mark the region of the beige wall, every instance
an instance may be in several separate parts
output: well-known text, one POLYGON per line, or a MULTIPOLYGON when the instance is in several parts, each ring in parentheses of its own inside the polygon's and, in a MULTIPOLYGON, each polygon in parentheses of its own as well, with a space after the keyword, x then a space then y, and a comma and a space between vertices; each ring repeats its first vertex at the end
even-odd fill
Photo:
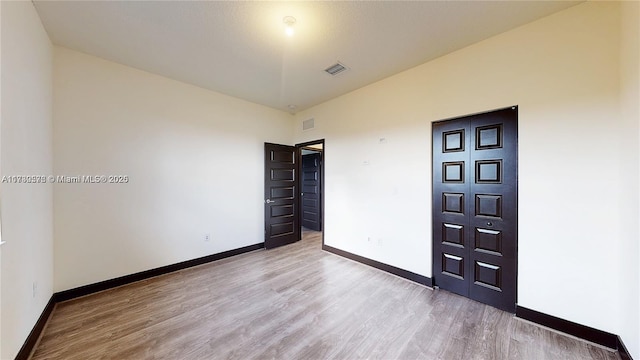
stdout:
POLYGON ((55 290, 59 291, 262 242, 264 237, 263 220, 264 142, 292 144, 293 117, 289 114, 151 74, 57 46, 54 57, 54 169, 56 175, 128 175, 130 180, 125 184, 56 184, 54 188, 55 224, 55 290), (211 234, 211 242, 204 242, 204 234, 211 234))
MULTIPOLYGON (((2 240, 1 217, 2 189, 2 186, 0 184, 0 358, 2 355, 2 278, 1 274, 2 266, 2 247, 1 245, 5 242, 2 240)), ((1 155, 2 143, 1 139, 2 117, 2 87, 0 84, 0 177, 2 176, 1 155)), ((2 47, 1 43, 2 31, 2 7, 0 3, 0 80, 2 77, 2 68, 1 64, 2 60, 2 47)))
MULTIPOLYGON (((50 174, 52 170, 52 46, 30 1, 11 2, 1 1, 1 63, 2 81, 0 122, 1 128, 0 170, 3 175, 25 175, 50 174)), ((52 184, 12 184, 2 183, 1 212, 2 216, 2 239, 7 242, 1 248, 1 325, 2 329, 0 359, 14 358, 51 296, 53 283, 53 237, 52 184)))
MULTIPOLYGON (((623 293, 618 278, 624 270, 619 264, 620 251, 638 241, 637 229, 624 236, 637 222, 638 188, 629 185, 623 175, 623 167, 637 173, 638 152, 625 154, 619 144, 623 133, 635 126, 621 117, 620 94, 620 3, 588 2, 499 35, 299 113, 296 142, 324 138, 326 166, 325 242, 329 245, 427 276, 432 276, 431 249, 431 122, 443 119, 519 104, 519 228, 518 305, 614 333, 621 331, 626 314, 617 306, 622 299, 638 303, 637 295, 623 293), (315 130, 301 132, 301 121, 314 117, 316 126, 315 130), (625 156, 632 161, 622 165, 625 156)), ((637 331, 630 330, 625 338, 637 352, 637 331)), ((628 259, 638 262, 637 252, 628 259)))
POLYGON ((634 1, 622 3, 621 10, 621 31, 620 42, 621 46, 620 87, 622 118, 624 128, 620 135, 618 143, 620 147, 621 159, 620 176, 623 190, 636 188, 635 194, 633 190, 621 198, 620 211, 622 217, 619 222, 622 232, 621 236, 625 241, 621 242, 618 265, 619 279, 621 293, 618 307, 623 310, 619 333, 629 350, 636 359, 640 358, 640 239, 640 193, 638 189, 640 185, 640 89, 640 2, 634 1))

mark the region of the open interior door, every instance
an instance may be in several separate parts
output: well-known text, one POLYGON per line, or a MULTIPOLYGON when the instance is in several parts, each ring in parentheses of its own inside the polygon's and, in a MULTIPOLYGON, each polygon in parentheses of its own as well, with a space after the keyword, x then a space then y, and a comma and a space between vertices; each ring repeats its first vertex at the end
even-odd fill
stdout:
POLYGON ((265 143, 265 248, 269 249, 292 243, 299 240, 300 227, 297 201, 299 193, 297 175, 298 166, 295 146, 265 143))

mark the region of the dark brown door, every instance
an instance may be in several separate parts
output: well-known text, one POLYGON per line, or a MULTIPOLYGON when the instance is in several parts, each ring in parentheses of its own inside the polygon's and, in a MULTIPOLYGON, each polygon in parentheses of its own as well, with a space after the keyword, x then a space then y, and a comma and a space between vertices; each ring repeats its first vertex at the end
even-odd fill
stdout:
POLYGON ((298 189, 296 177, 296 147, 265 143, 265 248, 269 249, 295 242, 299 239, 299 218, 297 210, 297 197, 298 189))
POLYGON ((320 190, 320 172, 321 152, 310 154, 306 154, 302 156, 302 226, 315 231, 321 231, 320 190))
POLYGON ((517 107, 505 109, 433 123, 433 258, 435 284, 441 288, 513 313, 516 305, 517 253, 517 107))

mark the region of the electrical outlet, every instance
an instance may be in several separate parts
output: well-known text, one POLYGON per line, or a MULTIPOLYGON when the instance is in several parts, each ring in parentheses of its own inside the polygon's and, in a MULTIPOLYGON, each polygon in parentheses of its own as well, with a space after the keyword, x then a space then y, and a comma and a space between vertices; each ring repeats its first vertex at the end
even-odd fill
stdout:
POLYGON ((32 287, 32 297, 35 298, 37 294, 38 287, 37 282, 33 282, 32 287))
POLYGON ((211 238, 210 233, 209 235, 208 233, 204 235, 204 242, 210 242, 211 238))

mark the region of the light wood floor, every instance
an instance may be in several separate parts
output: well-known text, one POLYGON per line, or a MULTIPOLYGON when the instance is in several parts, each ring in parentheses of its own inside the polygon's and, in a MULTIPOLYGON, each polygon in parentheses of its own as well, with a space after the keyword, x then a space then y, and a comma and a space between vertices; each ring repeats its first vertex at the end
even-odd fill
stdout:
POLYGON ((306 232, 303 241, 277 249, 250 253, 170 274, 58 304, 31 359, 340 359, 613 359, 619 359, 617 353, 553 332, 515 318, 510 314, 441 290, 432 290, 386 273, 323 251, 318 233, 306 232))

